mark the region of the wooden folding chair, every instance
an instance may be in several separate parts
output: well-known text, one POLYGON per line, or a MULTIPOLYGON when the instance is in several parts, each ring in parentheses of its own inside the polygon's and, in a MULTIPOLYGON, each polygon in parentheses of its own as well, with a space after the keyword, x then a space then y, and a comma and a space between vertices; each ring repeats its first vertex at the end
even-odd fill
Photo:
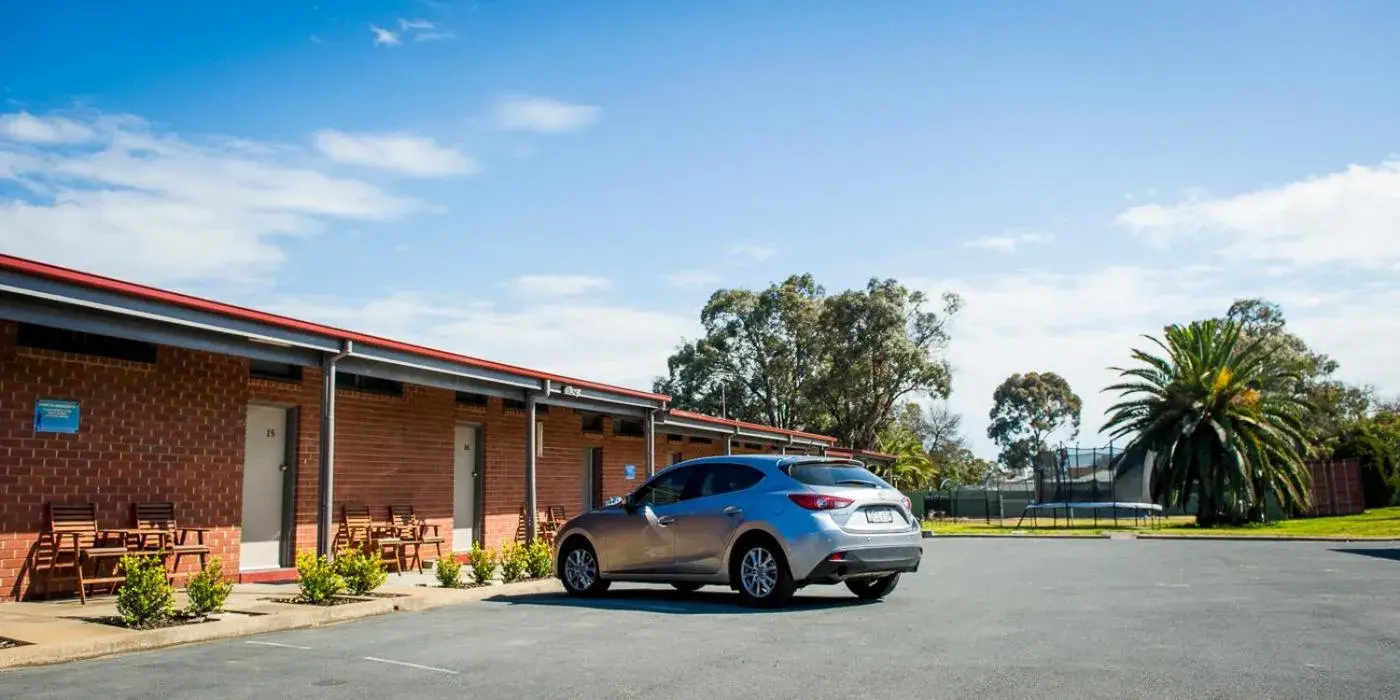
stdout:
POLYGON ((42 579, 41 592, 47 596, 51 584, 56 581, 74 581, 81 601, 85 605, 87 586, 109 584, 115 590, 116 585, 125 581, 125 575, 120 572, 119 559, 129 552, 124 542, 124 532, 98 529, 95 504, 90 502, 49 502, 47 506, 45 535, 49 538, 50 548, 47 566, 43 578, 36 577, 36 585, 42 579), (111 573, 103 574, 100 568, 103 563, 111 563, 111 573), (59 570, 72 570, 70 576, 54 576, 59 570), (87 575, 84 570, 90 562, 93 567, 92 576, 87 575))
POLYGON ((441 545, 445 543, 445 538, 440 535, 439 526, 417 518, 412 504, 389 505, 390 521, 392 525, 399 528, 399 536, 405 538, 405 543, 413 545, 416 564, 419 572, 423 572, 423 564, 421 556, 421 548, 430 545, 434 547, 437 561, 442 559, 441 545))
POLYGON ((383 527, 374 524, 369 508, 362 504, 345 504, 343 508, 343 527, 349 547, 360 547, 367 553, 377 557, 382 566, 392 564, 396 572, 401 576, 404 566, 404 543, 401 537, 385 533, 383 527), (386 558, 386 552, 393 555, 386 558))
POLYGON ((547 542, 552 543, 556 536, 567 520, 565 508, 561 505, 547 506, 547 508, 538 531, 539 536, 547 542))
POLYGON ((144 550, 152 549, 148 536, 142 531, 169 533, 170 542, 164 548, 173 555, 172 576, 179 572, 182 557, 197 557, 201 572, 207 565, 207 560, 211 553, 211 549, 206 543, 205 538, 208 528, 188 527, 180 527, 177 523, 174 504, 170 502, 139 502, 132 504, 133 520, 137 532, 133 533, 138 540, 138 546, 144 550), (195 535, 195 541, 190 541, 190 535, 195 535))

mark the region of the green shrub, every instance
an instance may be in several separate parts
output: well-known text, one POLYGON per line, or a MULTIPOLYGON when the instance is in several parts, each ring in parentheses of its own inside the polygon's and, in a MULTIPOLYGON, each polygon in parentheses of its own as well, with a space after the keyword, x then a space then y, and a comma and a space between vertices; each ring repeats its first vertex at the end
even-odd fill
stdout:
POLYGON ((437 580, 442 587, 449 588, 458 588, 462 586, 461 571, 461 565, 454 556, 450 556, 438 559, 434 565, 434 572, 437 580))
POLYGON ((337 573, 334 566, 324 557, 308 552, 303 552, 297 556, 298 584, 300 591, 299 602, 314 604, 326 604, 345 589, 345 583, 337 573))
POLYGON ((130 554, 122 557, 120 565, 126 577, 117 594, 116 609, 123 621, 128 627, 141 628, 171 618, 174 613, 174 590, 169 581, 163 561, 157 556, 130 554))
POLYGON ((189 579, 186 585, 186 593, 189 599, 189 604, 184 612, 191 617, 204 617, 210 614, 222 612, 224 604, 233 589, 232 583, 225 581, 222 572, 222 566, 220 557, 213 557, 202 571, 189 579))
POLYGON ((553 571, 552 550, 551 546, 543 540, 537 539, 525 549, 526 568, 530 578, 544 578, 550 576, 553 571))
POLYGON ((500 562, 503 583, 513 583, 523 579, 527 568, 527 549, 515 543, 509 543, 503 549, 500 562))
POLYGON ((344 582, 345 588, 353 595, 364 596, 385 583, 388 575, 378 558, 371 556, 361 549, 354 548, 344 552, 336 558, 334 565, 335 572, 344 582))
POLYGON ((498 564, 498 557, 494 550, 481 548, 479 544, 474 544, 470 554, 472 570, 472 576, 475 583, 484 585, 491 582, 498 564))

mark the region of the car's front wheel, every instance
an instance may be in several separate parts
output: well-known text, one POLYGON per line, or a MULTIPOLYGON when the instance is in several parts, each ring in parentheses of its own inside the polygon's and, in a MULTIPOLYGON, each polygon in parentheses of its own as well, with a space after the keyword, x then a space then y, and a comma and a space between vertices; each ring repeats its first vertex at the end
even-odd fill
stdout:
POLYGON ((900 578, 899 572, 887 576, 876 578, 870 578, 850 579, 845 582, 849 590, 861 599, 868 600, 876 600, 885 597, 895 589, 900 578))
POLYGON ((735 578, 733 582, 745 603, 753 606, 769 608, 779 607, 789 602, 796 590, 796 586, 782 552, 771 542, 761 539, 754 539, 743 545, 737 553, 737 561, 734 567, 735 578))
POLYGON ((573 596, 590 596, 604 593, 610 586, 610 582, 601 578, 596 554, 588 542, 578 537, 567 542, 560 556, 559 577, 567 593, 573 596))

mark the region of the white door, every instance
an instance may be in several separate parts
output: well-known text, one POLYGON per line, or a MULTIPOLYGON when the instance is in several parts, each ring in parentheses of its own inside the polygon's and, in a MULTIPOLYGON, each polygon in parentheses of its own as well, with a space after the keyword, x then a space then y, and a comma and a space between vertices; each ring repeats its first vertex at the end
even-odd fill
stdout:
POLYGON ((457 425, 455 429, 455 441, 453 501, 453 550, 458 551, 470 551, 473 542, 475 515, 474 511, 477 456, 477 427, 469 425, 457 425))
POLYGON ((280 564, 283 505, 283 480, 286 452, 287 409, 250 404, 248 410, 243 487, 240 569, 245 570, 277 568, 280 564))

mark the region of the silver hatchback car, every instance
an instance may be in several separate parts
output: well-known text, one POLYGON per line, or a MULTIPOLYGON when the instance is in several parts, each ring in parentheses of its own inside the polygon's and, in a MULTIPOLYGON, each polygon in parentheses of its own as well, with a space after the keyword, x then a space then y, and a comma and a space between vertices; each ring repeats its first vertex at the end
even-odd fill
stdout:
POLYGON ((603 593, 613 581, 663 583, 688 593, 706 585, 726 585, 738 591, 745 603, 773 608, 785 604, 797 589, 808 585, 844 583, 858 597, 877 600, 894 590, 902 573, 917 572, 922 556, 921 532, 908 498, 856 461, 810 456, 735 456, 694 459, 662 469, 626 498, 569 520, 556 534, 556 571, 569 595, 585 596, 603 593))

